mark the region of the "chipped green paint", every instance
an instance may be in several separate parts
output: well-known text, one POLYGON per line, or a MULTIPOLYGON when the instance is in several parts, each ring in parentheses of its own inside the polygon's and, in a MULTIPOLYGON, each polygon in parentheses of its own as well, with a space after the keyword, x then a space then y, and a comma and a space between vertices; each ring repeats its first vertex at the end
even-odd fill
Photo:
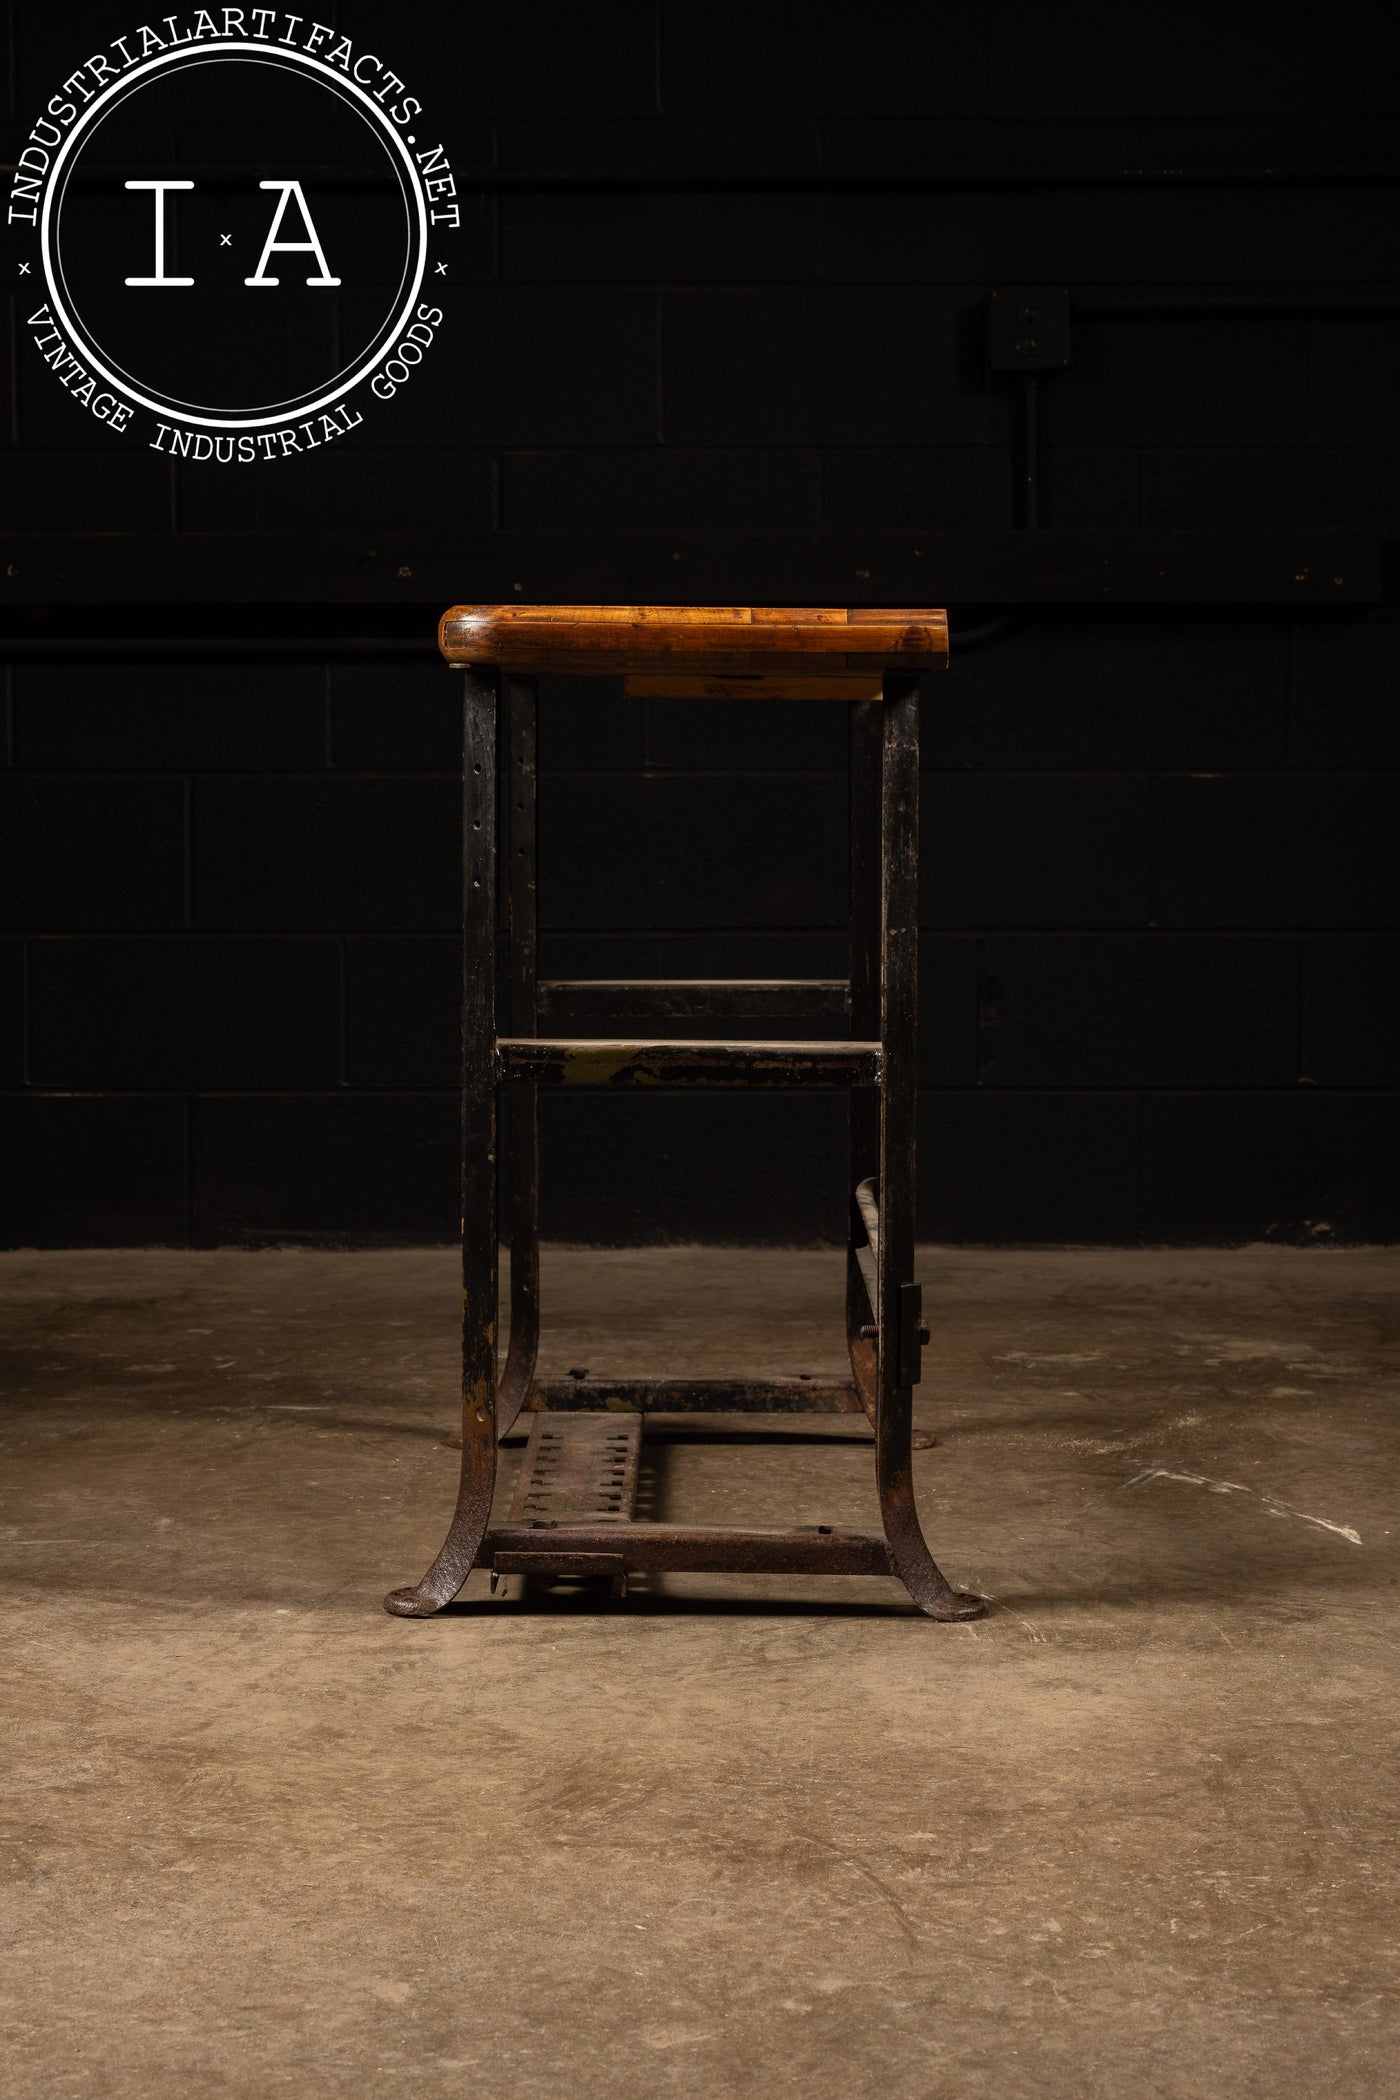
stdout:
POLYGON ((659 1041, 596 1039, 502 1038, 496 1047, 499 1080, 577 1087, 668 1088, 813 1085, 838 1087, 879 1085, 883 1055, 879 1043, 839 1041, 761 1043, 674 1039, 659 1041))
POLYGON ((570 1049, 563 1055, 561 1076, 563 1084, 592 1086, 612 1084, 630 1077, 629 1067, 635 1070, 632 1053, 625 1047, 589 1044, 577 1049, 570 1049))

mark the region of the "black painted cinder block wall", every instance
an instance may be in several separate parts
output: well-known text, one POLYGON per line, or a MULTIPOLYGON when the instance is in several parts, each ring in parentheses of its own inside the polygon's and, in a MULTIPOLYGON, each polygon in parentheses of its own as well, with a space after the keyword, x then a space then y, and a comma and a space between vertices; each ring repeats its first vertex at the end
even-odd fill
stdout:
MULTIPOLYGON (((52 534, 380 528, 575 535, 582 549, 625 530, 676 548, 679 598, 688 545, 755 535, 1008 527, 1016 521, 1013 404, 980 357, 982 302, 997 283, 1128 289, 1381 288, 1394 278, 1394 187, 1219 182, 1218 170, 1392 158, 1399 92, 1379 8, 1182 8, 1157 27, 1117 5, 1056 11, 1006 0, 842 10, 698 0, 395 11, 364 2, 326 16, 393 42, 396 68, 428 81, 458 163, 572 171, 793 170, 1025 164, 1026 182, 939 190, 500 193, 471 203, 439 348, 391 414, 313 458, 240 476, 115 445, 19 345, 4 471, 6 526, 52 534), (1145 161, 1200 167, 1199 188, 1150 189, 1100 178, 1145 161), (1037 186, 1045 165, 1089 170, 1082 188, 1037 186)), ((1007 606, 1007 626, 928 686, 923 725, 921 1229, 955 1242, 1394 1238, 1400 1228, 1400 1012, 1395 995, 1400 623, 1384 608, 1341 615, 1188 605, 1139 611, 1007 606)), ((457 684, 433 662, 195 662, 139 657, 10 665, 0 795, 0 1234, 9 1245, 451 1238, 456 1228, 457 684)), ((624 704, 615 687, 546 681, 541 716, 544 962, 550 974, 840 974, 845 902, 844 719, 818 706, 624 704)), ((1373 315, 1189 313, 1077 319, 1071 367, 1044 386, 1043 527, 1393 527, 1400 507, 1399 321, 1373 315)), ((546 1103, 545 1227, 578 1240, 810 1239, 844 1230, 844 1109, 839 1099, 730 1094, 546 1103)), ((12 118, 29 120, 103 11, 14 8, 12 118)))

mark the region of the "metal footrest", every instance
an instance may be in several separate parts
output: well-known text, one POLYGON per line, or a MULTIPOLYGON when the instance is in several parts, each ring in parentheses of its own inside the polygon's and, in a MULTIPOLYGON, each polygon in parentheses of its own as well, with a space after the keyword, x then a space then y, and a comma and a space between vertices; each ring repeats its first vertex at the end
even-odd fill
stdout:
POLYGON ((596 1519, 553 1522, 537 1529, 510 1522, 487 1530, 475 1564, 503 1573, 616 1574, 676 1571, 886 1575, 892 1570, 888 1541, 880 1531, 840 1526, 749 1526, 691 1525, 644 1521, 602 1526, 596 1519))
POLYGON ((489 1529, 477 1560, 497 1577, 510 1573, 625 1578, 630 1573, 671 1569, 749 1569, 754 1571, 883 1574, 890 1571, 888 1548, 882 1533, 832 1526, 696 1526, 634 1521, 643 1421, 637 1414, 575 1412, 563 1415, 535 1414, 506 1523, 489 1529))
POLYGON ((627 1523, 635 1509, 642 1430, 641 1418, 621 1413, 577 1413, 564 1417, 535 1414, 508 1517, 512 1525, 627 1523))
POLYGON ((587 1372, 533 1381, 526 1396, 525 1408, 545 1412, 606 1411, 613 1424, 631 1413, 703 1414, 712 1413, 850 1414, 863 1412, 859 1395, 849 1380, 791 1377, 759 1379, 713 1379, 658 1376, 614 1379, 587 1372))

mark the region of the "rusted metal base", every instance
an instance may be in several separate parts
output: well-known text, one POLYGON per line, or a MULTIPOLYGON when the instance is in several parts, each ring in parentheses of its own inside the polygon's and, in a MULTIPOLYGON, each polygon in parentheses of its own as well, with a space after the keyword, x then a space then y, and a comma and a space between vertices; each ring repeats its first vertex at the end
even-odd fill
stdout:
MULTIPOLYGON (((842 1526, 699 1526, 634 1520, 643 1427, 640 1416, 579 1412, 557 1416, 535 1414, 506 1523, 488 1529, 475 1561, 498 1576, 510 1573, 581 1577, 618 1577, 671 1570, 860 1575, 896 1573, 883 1532, 842 1526)), ((980 1597, 950 1591, 947 1599, 937 1598, 932 1615, 944 1619, 975 1618, 985 1607, 980 1597)))
MULTIPOLYGON (((851 915, 847 981, 539 980, 537 973, 534 678, 505 677, 509 791, 498 797, 496 676, 472 667, 465 678, 465 873, 462 1474, 457 1507, 440 1555, 417 1586, 391 1592, 385 1607, 397 1616, 429 1617, 452 1599, 473 1567, 491 1570, 493 1590, 506 1574, 594 1578, 673 1570, 896 1576, 928 1617, 957 1621, 981 1616, 985 1600, 949 1585, 925 1544, 912 1489, 911 1450, 933 1440, 912 1435, 912 1402, 927 1336, 913 1265, 917 972, 918 688, 912 669, 885 670, 879 698, 864 681, 851 692, 851 915), (849 1090, 851 1217, 845 1306, 851 1379, 617 1378, 582 1367, 565 1377, 535 1378, 539 1328, 538 1088, 625 1087, 837 1086, 849 1090), (881 1528, 682 1525, 635 1519, 639 1460, 647 1417, 698 1419, 764 1414, 792 1424, 861 1416, 872 1425, 881 1528), (544 1015, 579 1027, 618 1017, 659 1023, 789 1017, 844 1022, 847 1034, 823 1041, 677 1037, 654 1025, 644 1034, 541 1036, 544 1015), (510 1092, 505 1144, 511 1265, 511 1338, 504 1366, 497 1364, 497 1096, 510 1092), (498 1446, 524 1411, 530 1434, 508 1519, 491 1524, 498 1446), (509 916, 508 1031, 497 1033, 497 802, 510 827, 501 854, 509 916)), ((705 665, 706 675, 750 667, 705 665)))
POLYGON ((598 1410, 650 1413, 778 1413, 847 1414, 863 1412, 859 1394, 851 1382, 798 1377, 751 1380, 690 1379, 661 1377, 611 1380, 590 1374, 538 1381, 532 1385, 525 1401, 526 1409, 551 1411, 598 1410))
MULTIPOLYGON (((520 1426, 520 1415, 606 1411, 614 1416, 649 1415, 707 1416, 712 1414, 803 1416, 873 1415, 855 1383, 800 1376, 759 1380, 664 1377, 610 1379, 581 1370, 561 1378, 530 1380, 518 1409, 507 1415, 503 1405, 498 1406, 501 1438, 520 1426)), ((461 1448, 461 1434, 453 1431, 442 1440, 448 1448, 461 1448)))

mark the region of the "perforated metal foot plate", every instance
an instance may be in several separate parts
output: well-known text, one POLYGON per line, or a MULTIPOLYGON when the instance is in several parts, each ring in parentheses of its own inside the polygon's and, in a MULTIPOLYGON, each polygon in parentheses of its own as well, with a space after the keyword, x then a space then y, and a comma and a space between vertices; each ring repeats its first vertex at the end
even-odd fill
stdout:
POLYGON ((641 1417, 610 1413, 534 1414, 509 1514, 509 1522, 541 1526, 581 1520, 629 1522, 636 1502, 642 1427, 641 1417))

